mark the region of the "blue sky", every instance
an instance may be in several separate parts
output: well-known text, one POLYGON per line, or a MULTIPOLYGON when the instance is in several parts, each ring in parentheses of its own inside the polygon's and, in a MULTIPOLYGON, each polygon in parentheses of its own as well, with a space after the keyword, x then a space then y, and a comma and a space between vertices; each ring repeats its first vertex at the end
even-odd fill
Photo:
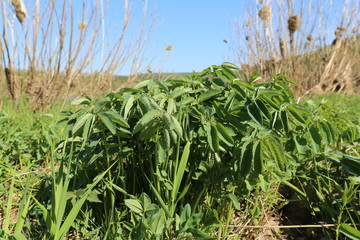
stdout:
MULTIPOLYGON (((152 15, 156 16, 155 26, 144 57, 143 70, 150 63, 150 69, 157 72, 183 72, 200 71, 212 65, 228 61, 236 63, 233 50, 237 47, 241 49, 247 49, 245 45, 235 46, 239 42, 235 35, 236 22, 240 22, 244 26, 247 18, 247 11, 252 11, 251 16, 258 18, 259 7, 270 3, 287 2, 283 0, 180 0, 148 0, 148 18, 147 27, 151 23, 152 15), (173 47, 171 51, 164 51, 169 44, 173 47), (229 43, 224 43, 225 38, 229 43), (261 6, 258 2, 264 2, 261 6), (257 2, 257 9, 254 7, 257 2)), ((105 24, 106 31, 105 38, 108 49, 111 49, 110 45, 115 43, 114 39, 121 35, 124 12, 124 0, 73 0, 75 12, 75 26, 82 22, 82 4, 86 3, 85 12, 89 20, 92 15, 92 10, 95 4, 101 2, 107 5, 105 24)), ((356 2, 360 0, 313 0, 314 5, 320 2, 324 5, 325 19, 323 28, 330 32, 329 36, 333 37, 333 33, 336 29, 339 15, 334 12, 328 13, 331 6, 341 12, 343 2, 356 2)), ((140 30, 143 13, 142 6, 145 0, 127 0, 134 3, 132 14, 130 18, 131 23, 124 41, 132 44, 140 30)), ((23 40, 27 33, 23 31, 22 26, 14 18, 9 22, 18 30, 11 47, 19 46, 20 55, 25 45, 23 40)), ((59 31, 56 27, 60 20, 55 20, 53 28, 54 37, 50 38, 53 51, 57 51, 59 31)), ((32 7, 36 1, 40 3, 41 11, 45 11, 47 1, 34 0, 24 0, 29 4, 28 13, 34 12, 32 7)), ((48 24, 46 15, 43 20, 39 37, 37 41, 38 49, 42 49, 41 35, 48 24)), ((71 0, 54 1, 58 15, 62 10, 62 3, 66 3, 67 9, 71 0)), ((100 69, 101 63, 101 57, 94 59, 90 72, 100 69)), ((123 75, 128 75, 131 67, 127 63, 122 71, 117 73, 123 75)), ((272 14, 275 22, 280 16, 275 6, 272 14)), ((300 8, 298 3, 303 1, 295 0, 295 14, 299 14, 300 8)), ((89 41, 84 43, 85 49, 81 54, 86 54, 86 44, 89 44, 91 38, 90 34, 86 37, 89 41)), ((30 17, 26 25, 32 29, 33 22, 30 17)), ((97 41, 97 50, 102 41, 102 36, 97 41)), ((70 31, 67 29, 65 40, 69 39, 70 31)), ((19 59, 18 64, 20 69, 24 64, 19 59)), ((240 39, 244 40, 245 36, 240 35, 240 39)), ((79 32, 76 26, 75 35, 79 32)), ((68 25, 72 18, 68 17, 68 25)), ((65 47, 70 44, 65 41, 65 47)))
MULTIPOLYGON (((181 72, 200 71, 214 64, 220 64, 225 61, 234 62, 234 53, 231 49, 233 46, 234 30, 237 20, 244 24, 246 17, 246 12, 250 10, 257 15, 258 9, 249 9, 250 6, 254 7, 254 1, 259 2, 259 0, 180 0, 148 0, 148 14, 152 13, 156 15, 156 25, 149 46, 146 56, 146 60, 153 60, 153 67, 155 71, 168 72, 181 72), (166 52, 164 51, 167 45, 173 45, 173 50, 166 52), (162 62, 159 68, 155 63, 162 62), (224 39, 228 40, 228 44, 224 43, 224 39)), ((330 23, 325 27, 330 29, 329 25, 334 21, 335 17, 341 10, 343 0, 326 0, 326 2, 314 0, 312 5, 323 4, 323 12, 332 11, 337 8, 333 14, 323 14, 329 17, 325 22, 330 23)), ((142 12, 141 9, 142 0, 135 0, 132 19, 135 23, 140 21, 142 12)), ((300 1, 295 1, 295 14, 298 14, 300 10, 300 1)), ((268 4, 271 0, 263 0, 264 4, 268 4)), ((278 18, 276 10, 274 13, 274 19, 278 18)), ((122 71, 126 74, 128 67, 122 71)), ((333 29, 331 29, 331 34, 333 34, 333 29)))
MULTIPOLYGON (((221 63, 228 60, 230 52, 229 45, 224 43, 223 39, 229 39, 231 35, 231 28, 234 27, 235 19, 239 17, 243 12, 243 1, 239 0, 227 0, 223 1, 213 0, 184 0, 180 1, 170 0, 148 0, 148 9, 149 21, 151 19, 150 14, 156 15, 155 27, 147 49, 145 60, 152 61, 152 67, 154 71, 169 72, 183 72, 200 71, 212 65, 221 63), (171 51, 164 51, 169 44, 173 47, 171 51)), ((135 0, 132 15, 132 28, 130 31, 137 31, 140 26, 142 15, 142 0, 135 0)), ((110 2, 108 11, 112 16, 114 21, 121 21, 122 16, 116 13, 115 9, 122 9, 122 0, 118 3, 110 2)), ((125 76, 129 70, 128 66, 122 71, 125 76)))
MULTIPOLYGON (((161 57, 167 45, 172 45, 173 49, 165 54, 168 55, 160 68, 166 72, 180 72, 199 71, 214 64, 219 64, 228 59, 229 55, 229 46, 222 41, 225 39, 229 39, 235 20, 243 11, 242 1, 236 0, 228 0, 224 1, 212 0, 185 0, 181 1, 161 0, 149 0, 149 10, 157 12, 157 21, 156 26, 152 40, 150 44, 150 49, 155 49, 159 51, 155 56, 161 57)), ((149 51, 150 56, 152 51, 149 51)))

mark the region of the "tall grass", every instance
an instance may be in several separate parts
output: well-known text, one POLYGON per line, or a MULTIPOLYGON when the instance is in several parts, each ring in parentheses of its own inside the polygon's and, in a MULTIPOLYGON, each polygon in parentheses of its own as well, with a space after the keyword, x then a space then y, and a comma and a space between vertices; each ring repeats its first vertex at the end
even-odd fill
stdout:
POLYGON ((249 73, 258 70, 265 77, 282 71, 298 83, 297 90, 299 94, 312 92, 316 93, 338 91, 353 92, 359 85, 360 74, 357 70, 359 68, 360 42, 358 35, 360 19, 360 2, 356 0, 344 1, 296 1, 262 0, 248 2, 246 8, 247 12, 244 18, 240 19, 234 29, 234 42, 233 49, 238 63, 242 64, 242 70, 249 73))
POLYGON ((108 13, 108 9, 114 7, 111 1, 96 0, 88 1, 60 1, 48 0, 44 1, 34 0, 23 1, 23 0, 14 1, 0 0, 1 22, 3 34, 0 43, 1 74, 0 78, 2 83, 0 91, 3 95, 6 87, 9 98, 17 100, 24 94, 30 99, 34 106, 42 106, 66 99, 72 90, 72 95, 85 94, 95 94, 101 91, 113 89, 112 80, 114 75, 119 73, 125 64, 129 64, 131 69, 129 81, 134 81, 134 75, 140 71, 143 59, 142 55, 146 50, 147 43, 151 36, 154 19, 148 21, 147 10, 147 1, 143 1, 143 16, 137 31, 130 29, 134 1, 123 0, 123 8, 117 9, 122 16, 122 20, 115 29, 109 26, 114 26, 111 17, 108 13), (105 36, 110 31, 111 35, 105 36))

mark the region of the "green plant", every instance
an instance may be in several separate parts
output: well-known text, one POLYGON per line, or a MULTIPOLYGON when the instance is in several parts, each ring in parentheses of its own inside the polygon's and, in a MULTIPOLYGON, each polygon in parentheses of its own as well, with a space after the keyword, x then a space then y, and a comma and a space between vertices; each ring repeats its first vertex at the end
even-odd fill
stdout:
MULTIPOLYGON (((280 73, 267 82, 259 82, 259 75, 244 76, 244 81, 239 80, 233 70, 238 70, 236 66, 226 63, 218 66, 213 66, 198 74, 194 73, 187 79, 170 79, 165 81, 147 80, 141 82, 133 88, 126 88, 114 93, 108 94, 105 98, 94 100, 89 97, 84 99, 76 100, 74 104, 82 104, 86 106, 65 118, 61 123, 66 125, 68 140, 60 146, 66 151, 73 149, 78 161, 70 163, 75 175, 82 175, 82 180, 73 178, 73 186, 78 187, 87 182, 83 178, 91 179, 92 175, 117 161, 116 166, 106 178, 103 189, 106 193, 104 197, 104 210, 109 212, 104 222, 112 221, 116 202, 123 202, 126 197, 146 193, 164 212, 166 217, 165 222, 170 220, 189 202, 194 212, 199 212, 206 206, 200 203, 209 198, 208 207, 215 208, 224 194, 229 194, 228 202, 229 212, 238 207, 239 203, 256 189, 265 188, 270 181, 263 181, 259 183, 258 179, 275 179, 290 186, 295 187, 290 181, 303 163, 321 158, 324 152, 335 144, 337 135, 331 123, 326 120, 313 117, 313 112, 304 106, 296 103, 289 85, 294 83, 280 73)), ((231 214, 219 217, 229 223, 231 214)), ((224 237, 232 229, 224 226, 224 237)))

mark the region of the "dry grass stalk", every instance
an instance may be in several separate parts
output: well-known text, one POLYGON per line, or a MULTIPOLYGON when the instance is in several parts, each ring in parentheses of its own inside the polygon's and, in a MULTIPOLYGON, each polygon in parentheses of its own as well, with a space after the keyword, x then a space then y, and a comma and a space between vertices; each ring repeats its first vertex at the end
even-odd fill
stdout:
POLYGON ((23 0, 12 0, 11 2, 15 10, 16 16, 20 23, 23 23, 24 20, 27 16, 27 12, 23 0))
POLYGON ((287 50, 286 45, 283 39, 281 37, 279 41, 279 46, 282 59, 286 59, 287 57, 287 50))
POLYGON ((360 86, 360 74, 357 70, 360 66, 360 38, 350 38, 356 35, 360 18, 360 0, 347 0, 341 8, 342 13, 331 20, 341 26, 336 29, 335 46, 330 46, 333 38, 326 28, 333 27, 328 25, 327 19, 332 16, 321 14, 331 14, 339 9, 319 1, 315 2, 301 1, 300 6, 295 8, 294 1, 273 0, 269 3, 273 8, 277 7, 276 11, 281 13, 278 18, 271 19, 265 24, 266 14, 260 13, 256 9, 263 9, 263 5, 258 5, 254 2, 249 2, 247 7, 248 11, 244 20, 246 24, 238 23, 236 33, 238 42, 234 49, 242 70, 249 74, 256 70, 261 72, 261 76, 265 79, 280 71, 289 76, 299 84, 294 90, 299 94, 307 93, 309 89, 318 88, 320 92, 327 91, 344 91, 351 92, 353 87, 360 86))

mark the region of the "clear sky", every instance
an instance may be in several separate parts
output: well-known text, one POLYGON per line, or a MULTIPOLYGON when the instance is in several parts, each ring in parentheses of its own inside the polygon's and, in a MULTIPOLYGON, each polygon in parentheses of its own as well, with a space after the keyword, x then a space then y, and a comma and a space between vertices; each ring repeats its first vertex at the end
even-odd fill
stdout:
MULTIPOLYGON (((161 58, 166 54, 165 60, 161 65, 161 70, 165 72, 180 72, 199 71, 214 64, 219 64, 228 59, 229 55, 229 46, 223 42, 224 39, 229 39, 231 35, 231 28, 235 25, 235 20, 243 11, 242 1, 236 0, 226 0, 222 1, 216 0, 184 0, 180 1, 170 0, 149 0, 149 11, 153 11, 157 14, 156 27, 151 41, 149 50, 155 49, 155 57, 161 58), (168 45, 172 45, 173 49, 165 53, 164 49, 168 45)), ((150 57, 153 51, 149 51, 150 57)))
MULTIPOLYGON (((183 72, 200 71, 209 66, 227 61, 234 62, 233 58, 234 54, 231 50, 231 46, 234 47, 232 40, 234 37, 234 29, 239 21, 244 23, 247 18, 246 14, 250 11, 257 15, 259 9, 248 9, 254 6, 256 1, 260 7, 259 2, 263 2, 263 6, 272 2, 274 4, 279 1, 263 0, 170 0, 148 0, 148 14, 152 13, 156 15, 156 19, 155 28, 148 49, 146 56, 146 60, 154 60, 152 66, 153 70, 164 72, 183 72), (173 47, 171 51, 164 51, 169 44, 173 47), (224 39, 228 40, 228 44, 224 43, 224 39), (160 67, 156 63, 160 61, 160 67)), ((310 3, 314 6, 321 4, 324 12, 336 10, 331 14, 326 13, 322 15, 329 18, 323 21, 329 24, 325 28, 330 28, 331 23, 335 18, 335 12, 341 11, 343 2, 355 2, 359 0, 328 0, 324 1, 320 0, 309 0, 304 6, 310 3)), ((142 0, 134 0, 135 4, 133 8, 133 22, 139 22, 141 18, 141 8, 142 0)), ((300 8, 300 0, 295 0, 295 14, 299 14, 300 8)), ((279 13, 275 10, 273 13, 276 20, 279 13)), ((123 70, 124 74, 129 70, 126 66, 123 70)), ((115 11, 111 7, 110 12, 115 11)), ((331 34, 333 34, 333 29, 331 29, 331 34)))
MULTIPOLYGON (((147 19, 147 26, 152 23, 151 15, 156 16, 153 31, 144 56, 143 69, 150 63, 150 70, 157 72, 183 72, 200 71, 212 65, 218 65, 225 61, 235 62, 233 49, 249 49, 242 45, 235 46, 239 37, 244 40, 245 36, 236 36, 235 29, 239 21, 244 26, 247 18, 246 14, 251 11, 250 16, 258 18, 259 8, 269 4, 281 3, 286 4, 286 0, 157 0, 148 0, 147 19), (166 51, 167 46, 172 46, 171 51, 166 51)), ((47 34, 48 16, 43 18, 41 25, 37 42, 39 54, 57 50, 59 43, 58 35, 61 18, 60 19, 63 3, 68 7, 73 2, 75 14, 74 19, 75 25, 87 20, 82 18, 83 9, 88 20, 95 13, 91 11, 96 5, 102 2, 107 6, 105 10, 105 29, 104 38, 108 45, 102 49, 102 37, 96 40, 98 52, 115 43, 114 39, 121 35, 124 15, 124 0, 60 0, 51 2, 55 4, 56 14, 51 19, 56 19, 51 26, 51 37, 47 41, 52 45, 52 49, 40 52, 42 45, 41 34, 47 34)), ((299 3, 305 3, 307 9, 316 9, 315 5, 321 3, 327 19, 323 20, 324 25, 319 25, 324 29, 329 30, 332 39, 337 26, 338 16, 335 11, 330 13, 328 6, 332 6, 337 11, 341 11, 343 2, 358 3, 353 5, 360 6, 359 0, 294 0, 295 4, 294 15, 303 10, 299 3)), ((143 12, 142 6, 145 0, 127 0, 134 3, 130 21, 129 28, 124 41, 133 44, 141 28, 143 12)), ((13 36, 12 48, 18 47, 19 54, 25 47, 24 39, 32 39, 31 34, 27 34, 26 29, 17 22, 14 16, 8 21, 10 28, 15 27, 15 36, 13 36)), ((35 30, 32 18, 36 2, 40 5, 41 12, 46 10, 48 1, 34 0, 25 0, 28 7, 29 19, 25 23, 31 29, 35 30)), ((99 70, 103 57, 94 59, 90 71, 99 70)), ((278 8, 273 6, 273 18, 276 22, 280 16, 286 16, 286 14, 278 12, 278 8)), ((130 65, 128 62, 119 74, 127 76, 130 72, 130 65)), ((86 47, 92 41, 88 34, 84 49, 80 54, 87 54, 86 47)), ((65 47, 69 45, 70 30, 65 31, 65 47)), ((358 8, 348 7, 347 11, 355 11, 357 22, 359 22, 358 8)), ((73 33, 77 35, 80 31, 76 26, 73 33)), ((20 58, 18 68, 24 68, 22 63, 20 58)), ((69 25, 71 17, 69 13, 67 19, 69 25)), ((300 29, 296 34, 300 33, 305 29, 300 29)), ((126 47, 125 51, 132 48, 126 47)), ((8 30, 8 34, 13 33, 8 30)))

